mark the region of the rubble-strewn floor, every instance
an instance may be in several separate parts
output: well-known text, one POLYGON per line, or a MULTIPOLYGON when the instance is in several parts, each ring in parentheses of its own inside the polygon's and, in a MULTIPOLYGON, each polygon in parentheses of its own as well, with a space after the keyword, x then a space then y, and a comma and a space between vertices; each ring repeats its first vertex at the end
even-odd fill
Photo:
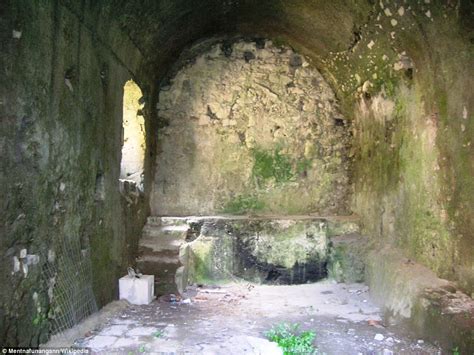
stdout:
POLYGON ((184 300, 171 302, 165 297, 144 306, 132 305, 109 316, 99 328, 76 340, 75 346, 92 348, 93 353, 108 354, 112 353, 129 354, 152 353, 229 354, 267 354, 278 353, 278 347, 265 340, 265 332, 280 322, 298 322, 303 330, 313 330, 316 334, 315 344, 321 354, 439 354, 440 349, 420 339, 414 339, 397 326, 384 326, 379 309, 371 302, 367 287, 361 284, 338 284, 326 281, 313 284, 285 286, 253 286, 244 283, 217 287, 196 288, 189 291, 184 300))

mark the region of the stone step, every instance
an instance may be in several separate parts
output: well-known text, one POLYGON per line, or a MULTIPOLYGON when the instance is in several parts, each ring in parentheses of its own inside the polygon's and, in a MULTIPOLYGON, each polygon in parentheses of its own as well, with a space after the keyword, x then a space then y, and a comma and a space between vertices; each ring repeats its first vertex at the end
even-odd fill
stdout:
POLYGON ((174 278, 175 272, 182 265, 173 263, 167 264, 163 263, 159 264, 145 260, 139 260, 137 263, 137 267, 141 273, 149 275, 155 275, 155 280, 157 281, 170 279, 174 278))
POLYGON ((177 237, 173 235, 163 235, 158 237, 148 236, 144 236, 140 239, 139 244, 139 250, 143 248, 143 252, 148 253, 159 252, 168 250, 171 251, 178 251, 180 246, 184 243, 186 239, 186 235, 177 237))
POLYGON ((162 226, 172 226, 187 225, 189 217, 161 217, 161 222, 162 226))
POLYGON ((137 262, 145 262, 149 263, 166 264, 164 265, 172 264, 176 264, 176 265, 180 263, 178 255, 174 255, 170 256, 169 254, 163 253, 155 253, 157 254, 148 255, 144 254, 137 258, 137 262))
POLYGON ((154 226, 170 226, 187 225, 187 223, 188 217, 167 217, 153 216, 149 216, 147 219, 147 225, 154 226))
POLYGON ((186 237, 186 234, 189 228, 187 225, 183 226, 153 226, 145 225, 144 229, 143 227, 142 235, 156 237, 160 237, 163 235, 175 235, 173 236, 178 237, 182 236, 186 237))
POLYGON ((155 294, 159 296, 164 294, 173 293, 177 293, 178 290, 175 279, 177 270, 182 266, 179 257, 179 250, 181 245, 185 243, 189 228, 184 218, 149 217, 145 226, 142 232, 142 236, 139 241, 139 256, 137 259, 137 267, 143 274, 155 275, 155 294))
POLYGON ((165 295, 173 294, 177 295, 178 294, 178 290, 176 284, 174 280, 167 283, 155 283, 155 295, 158 297, 165 295))
POLYGON ((150 216, 147 218, 147 222, 146 225, 149 226, 161 226, 161 217, 154 216, 150 216))
POLYGON ((140 243, 139 248, 139 255, 137 259, 137 265, 145 265, 148 270, 152 270, 154 274, 158 274, 162 270, 174 269, 178 268, 181 264, 179 257, 179 247, 166 245, 152 245, 154 249, 147 247, 140 243))
POLYGON ((154 275, 155 277, 155 295, 160 296, 165 294, 174 293, 176 294, 178 289, 175 281, 175 277, 177 270, 181 267, 180 264, 174 262, 174 263, 157 262, 155 259, 151 261, 146 258, 140 258, 137 262, 137 267, 143 274, 154 275))

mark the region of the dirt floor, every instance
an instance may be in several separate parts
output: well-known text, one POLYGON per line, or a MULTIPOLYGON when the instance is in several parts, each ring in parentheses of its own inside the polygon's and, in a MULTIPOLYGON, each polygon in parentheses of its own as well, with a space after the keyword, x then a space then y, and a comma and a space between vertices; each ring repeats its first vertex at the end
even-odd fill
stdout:
POLYGON ((320 354, 441 354, 441 349, 420 339, 414 338, 400 326, 384 323, 380 310, 370 299, 367 286, 360 284, 339 284, 327 281, 312 284, 285 286, 265 286, 240 283, 218 287, 191 287, 182 299, 176 299, 172 296, 164 296, 145 306, 128 305, 121 301, 122 306, 106 308, 92 330, 87 330, 83 327, 75 334, 74 347, 87 347, 97 354, 187 353, 193 354, 280 354, 280 348, 265 339, 265 333, 273 326, 283 322, 300 324, 302 330, 310 330, 316 333, 315 344, 320 354), (81 331, 87 333, 77 338, 81 331))

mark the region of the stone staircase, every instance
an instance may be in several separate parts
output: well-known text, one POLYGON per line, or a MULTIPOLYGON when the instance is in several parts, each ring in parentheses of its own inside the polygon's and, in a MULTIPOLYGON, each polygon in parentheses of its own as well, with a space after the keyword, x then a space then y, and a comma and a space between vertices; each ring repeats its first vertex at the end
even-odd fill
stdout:
POLYGON ((178 269, 182 267, 179 256, 180 246, 185 242, 189 227, 185 219, 170 218, 162 217, 148 217, 147 222, 143 230, 142 235, 139 241, 139 249, 137 261, 137 268, 141 273, 155 276, 155 294, 158 296, 166 294, 179 292, 175 280, 178 269))

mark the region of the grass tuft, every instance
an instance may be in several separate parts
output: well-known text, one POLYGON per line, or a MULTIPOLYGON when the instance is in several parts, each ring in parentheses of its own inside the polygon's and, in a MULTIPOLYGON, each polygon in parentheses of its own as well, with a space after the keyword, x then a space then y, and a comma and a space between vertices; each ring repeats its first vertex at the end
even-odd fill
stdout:
POLYGON ((313 341, 315 337, 315 333, 311 331, 307 331, 299 332, 299 324, 292 324, 282 323, 275 326, 265 334, 268 339, 273 342, 276 342, 280 348, 282 348, 285 355, 317 354, 317 349, 313 345, 313 341))

